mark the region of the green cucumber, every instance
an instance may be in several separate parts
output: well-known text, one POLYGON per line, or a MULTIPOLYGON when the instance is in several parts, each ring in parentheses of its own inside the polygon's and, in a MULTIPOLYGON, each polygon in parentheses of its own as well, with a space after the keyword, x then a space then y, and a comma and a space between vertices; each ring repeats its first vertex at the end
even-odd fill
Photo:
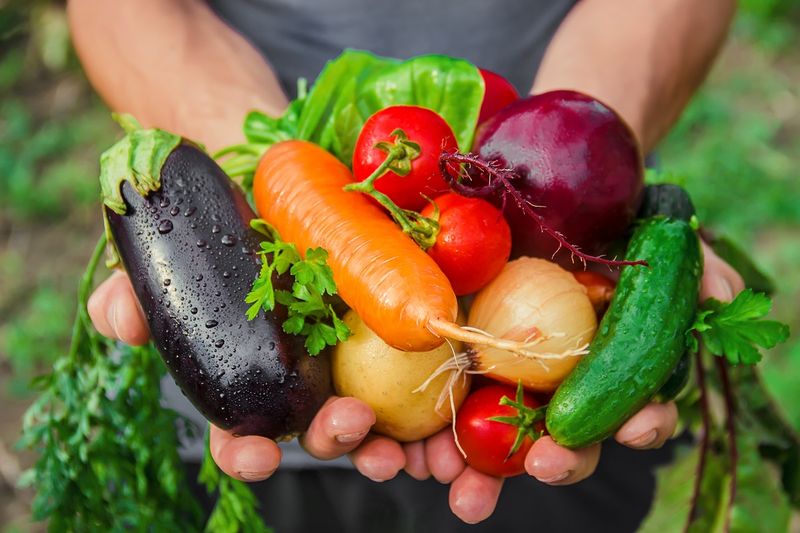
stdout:
POLYGON ((601 441, 612 434, 628 419, 650 401, 668 379, 686 349, 686 334, 694 319, 702 267, 700 244, 696 233, 686 221, 658 216, 642 221, 634 231, 625 259, 646 259, 649 267, 624 267, 611 304, 600 324, 587 354, 558 388, 547 408, 546 429, 558 444, 571 448, 580 448, 601 441))
POLYGON ((675 399, 681 393, 688 383, 691 372, 692 358, 691 352, 686 351, 680 359, 667 380, 654 397, 653 401, 660 403, 667 403, 675 399))

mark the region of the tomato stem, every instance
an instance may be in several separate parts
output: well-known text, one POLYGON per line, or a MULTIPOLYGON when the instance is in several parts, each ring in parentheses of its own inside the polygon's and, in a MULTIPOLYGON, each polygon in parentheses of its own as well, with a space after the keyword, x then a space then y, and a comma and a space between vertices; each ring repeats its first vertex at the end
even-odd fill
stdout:
POLYGON ((393 143, 385 141, 377 142, 375 147, 387 153, 386 157, 370 176, 363 181, 349 184, 344 187, 344 191, 355 191, 370 195, 387 210, 403 232, 407 234, 424 250, 431 248, 435 243, 439 230, 439 222, 434 218, 427 218, 417 212, 400 208, 386 195, 376 189, 374 185, 375 181, 389 172, 393 172, 401 177, 410 174, 412 161, 421 155, 420 145, 408 139, 404 131, 398 128, 390 134, 396 139, 393 143))
POLYGON ((497 416, 488 418, 488 420, 516 426, 518 429, 516 437, 506 457, 507 460, 518 451, 526 437, 530 437, 534 442, 543 435, 543 430, 537 428, 538 423, 545 418, 547 405, 536 408, 527 407, 524 403, 524 393, 522 382, 519 380, 516 393, 516 400, 511 400, 508 396, 503 396, 500 400, 499 405, 509 406, 514 408, 518 413, 514 416, 497 416))

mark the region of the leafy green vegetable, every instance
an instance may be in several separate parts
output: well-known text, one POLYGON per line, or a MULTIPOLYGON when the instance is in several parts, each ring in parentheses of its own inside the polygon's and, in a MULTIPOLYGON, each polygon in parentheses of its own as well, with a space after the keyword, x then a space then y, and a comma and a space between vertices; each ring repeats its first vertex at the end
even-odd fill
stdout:
POLYGON ((299 96, 280 118, 272 118, 258 111, 251 112, 245 119, 244 128, 247 143, 229 147, 215 154, 215 158, 225 158, 220 164, 230 177, 242 177, 242 184, 246 191, 250 191, 253 176, 259 157, 275 142, 288 139, 299 139, 311 141, 330 151, 349 167, 356 141, 365 121, 376 111, 392 105, 415 105, 429 108, 439 113, 452 128, 460 149, 467 152, 471 147, 484 92, 483 80, 477 67, 464 60, 438 55, 419 56, 405 61, 378 56, 364 51, 347 50, 326 65, 306 96, 303 85, 298 92, 299 96))
MULTIPOLYGON (((55 360, 52 373, 35 379, 34 386, 42 393, 24 416, 22 437, 18 446, 38 451, 39 457, 33 468, 25 472, 19 483, 35 487, 37 492, 32 507, 34 520, 49 520, 50 531, 196 531, 202 527, 202 513, 187 484, 178 451, 181 434, 191 439, 197 431, 190 421, 161 406, 160 382, 165 373, 163 362, 154 346, 130 347, 102 337, 92 328, 86 307, 95 272, 106 245, 104 236, 98 243, 80 283, 77 313, 69 352, 55 360)), ((210 492, 218 488, 218 503, 206 526, 207 531, 268 531, 257 516, 255 499, 245 485, 219 474, 209 455, 199 476, 210 492)))
MULTIPOLYGON (((737 295, 731 303, 724 303, 712 298, 703 303, 702 309, 698 313, 692 330, 698 332, 707 349, 715 355, 726 357, 733 364, 754 364, 761 360, 761 355, 755 346, 763 348, 771 348, 787 339, 789 335, 789 326, 776 321, 762 320, 771 310, 771 300, 764 293, 755 293, 749 288, 737 295)), ((698 352, 698 345, 693 336, 689 335, 691 347, 694 352, 698 352)))
POLYGON ((241 178, 241 184, 246 193, 250 194, 255 170, 259 160, 265 151, 274 143, 297 138, 299 119, 305 104, 306 96, 306 81, 301 78, 298 82, 298 97, 290 103, 283 115, 277 118, 271 117, 260 111, 251 111, 245 118, 243 129, 247 142, 227 147, 214 154, 214 159, 222 159, 219 164, 230 178, 241 178))
POLYGON ((251 224, 257 230, 270 236, 274 240, 261 242, 259 254, 262 261, 261 270, 245 300, 250 306, 247 312, 248 319, 253 320, 261 310, 272 311, 276 301, 288 309, 288 316, 282 325, 285 332, 306 337, 305 346, 311 355, 317 355, 327 346, 331 346, 348 338, 351 332, 337 315, 332 305, 324 300, 325 295, 332 296, 337 293, 331 269, 327 264, 328 252, 321 248, 308 249, 303 260, 294 244, 282 241, 276 230, 261 220, 254 220, 251 224), (288 271, 294 277, 291 291, 274 288, 273 277, 283 275, 288 271))
POLYGON ((190 435, 194 429, 174 412, 160 405, 160 380, 165 371, 161 358, 153 347, 130 347, 117 344, 100 336, 91 326, 86 307, 94 273, 105 246, 105 239, 101 239, 80 284, 77 313, 69 352, 55 360, 52 373, 38 378, 34 384, 42 393, 25 415, 20 446, 38 451, 39 457, 33 468, 25 473, 22 482, 35 487, 37 492, 33 505, 34 519, 49 519, 53 531, 144 530, 156 523, 166 531, 196 529, 202 520, 197 502, 185 495, 189 493, 178 452, 180 426, 190 435))
POLYGON ((484 85, 478 69, 467 61, 439 55, 418 56, 405 61, 391 60, 360 51, 347 50, 324 69, 311 92, 300 120, 300 138, 312 141, 329 150, 347 165, 351 164, 354 145, 365 121, 376 111, 392 105, 418 105, 438 112, 452 128, 460 148, 467 151, 471 146, 484 91, 484 85))

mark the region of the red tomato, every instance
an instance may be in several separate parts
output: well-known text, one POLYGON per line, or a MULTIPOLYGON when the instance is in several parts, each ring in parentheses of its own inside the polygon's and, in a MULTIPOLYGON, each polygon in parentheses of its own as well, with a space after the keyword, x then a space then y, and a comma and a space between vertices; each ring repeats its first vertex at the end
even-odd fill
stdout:
MULTIPOLYGON (((489 475, 499 477, 511 477, 523 473, 525 456, 535 441, 530 435, 526 435, 517 451, 509 456, 518 434, 519 428, 514 425, 489 419, 493 417, 515 417, 520 414, 518 409, 512 406, 500 405, 500 401, 504 396, 514 400, 517 396, 517 388, 507 385, 494 384, 477 389, 468 396, 457 413, 455 430, 459 443, 466 454, 466 462, 475 469, 489 475)), ((539 402, 526 391, 523 395, 523 402, 526 407, 534 409, 540 406, 539 402)), ((544 428, 544 422, 538 421, 529 431, 539 434, 544 428)))
POLYGON ((519 94, 515 87, 507 80, 503 77, 491 71, 481 68, 479 70, 483 78, 485 87, 485 92, 480 111, 478 121, 478 125, 495 114, 501 109, 511 103, 519 99, 519 94))
MULTIPOLYGON (((511 248, 511 231, 501 211, 486 201, 478 198, 468 198, 452 192, 434 199, 440 210, 439 220, 440 228, 435 245, 427 251, 449 279, 456 295, 463 295, 475 292, 487 284, 498 275, 508 260, 511 248)), ((435 209, 430 203, 422 212, 422 216, 431 217, 435 209)))
POLYGON ((420 155, 411 161, 411 172, 404 177, 390 171, 375 182, 375 188, 385 194, 401 208, 418 211, 425 205, 426 201, 420 194, 433 197, 450 189, 440 174, 438 158, 443 150, 452 151, 457 150, 457 143, 453 131, 443 118, 435 112, 427 108, 412 106, 391 106, 376 112, 365 123, 355 145, 353 160, 353 171, 356 181, 362 181, 369 177, 386 159, 387 153, 375 147, 376 143, 383 141, 394 142, 393 131, 398 128, 404 131, 408 139, 420 145, 421 151, 420 155))

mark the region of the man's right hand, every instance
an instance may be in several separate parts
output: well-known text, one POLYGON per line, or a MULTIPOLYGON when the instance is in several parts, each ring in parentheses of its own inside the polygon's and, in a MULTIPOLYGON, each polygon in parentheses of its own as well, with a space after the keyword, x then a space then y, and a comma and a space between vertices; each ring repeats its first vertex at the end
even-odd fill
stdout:
MULTIPOLYGON (((375 420, 375 414, 366 404, 354 398, 331 397, 316 415, 307 432, 301 438, 301 443, 309 454, 319 459, 332 459, 351 452, 363 442, 375 420)), ((148 327, 127 275, 121 272, 115 272, 95 290, 88 303, 88 311, 96 329, 103 335, 133 345, 144 345, 149 339, 148 327)), ((260 436, 247 436, 237 437, 212 425, 210 435, 210 449, 215 462, 227 474, 242 481, 258 481, 268 478, 278 468, 281 458, 281 450, 274 441, 260 436)), ((371 436, 364 448, 371 450, 358 468, 371 479, 384 480, 393 477, 404 465, 405 457, 399 444, 388 438, 371 436)))

